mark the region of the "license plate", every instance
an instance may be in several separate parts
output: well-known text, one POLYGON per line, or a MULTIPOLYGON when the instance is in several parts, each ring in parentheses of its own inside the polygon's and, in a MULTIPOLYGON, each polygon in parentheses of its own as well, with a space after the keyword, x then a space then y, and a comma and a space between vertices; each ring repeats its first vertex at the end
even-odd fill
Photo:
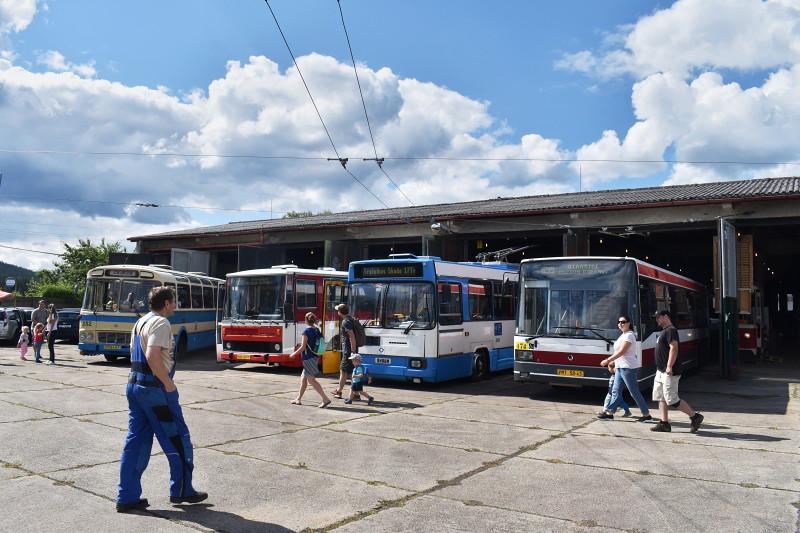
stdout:
POLYGON ((236 354, 235 358, 238 360, 249 361, 250 359, 250 355, 246 354, 236 354))
POLYGON ((109 350, 121 350, 123 346, 119 345, 114 345, 106 344, 105 346, 104 344, 104 349, 109 350))
POLYGON ((68 329, 73 327, 67 324, 63 324, 58 326, 58 327, 62 329, 68 329))
POLYGON ((375 362, 378 364, 391 364, 391 359, 389 358, 377 357, 379 358, 375 358, 375 362))
POLYGON ((557 375, 575 377, 583 377, 585 372, 581 370, 561 369, 556 370, 557 375))

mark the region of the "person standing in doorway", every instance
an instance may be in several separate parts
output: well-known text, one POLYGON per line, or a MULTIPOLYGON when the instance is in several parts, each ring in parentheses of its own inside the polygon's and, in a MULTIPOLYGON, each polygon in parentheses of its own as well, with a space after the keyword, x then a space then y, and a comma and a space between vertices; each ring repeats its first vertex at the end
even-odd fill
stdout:
POLYGON ((657 370, 653 387, 653 400, 659 402, 661 421, 650 429, 656 432, 671 432, 671 426, 668 419, 669 413, 669 408, 676 408, 685 413, 690 418, 691 432, 696 433, 704 419, 703 415, 693 410, 689 404, 679 398, 678 387, 681 374, 681 367, 679 357, 679 338, 678 331, 672 323, 670 311, 665 310, 657 311, 656 318, 657 323, 662 330, 657 339, 655 354, 657 370))
POLYGON ((630 318, 626 315, 621 315, 618 320, 618 328, 621 333, 614 344, 614 354, 599 363, 603 366, 614 364, 616 368, 614 383, 610 400, 603 411, 597 417, 601 419, 612 419, 617 406, 624 405, 623 396, 623 383, 628 389, 641 412, 641 416, 636 419, 641 422, 652 420, 647 403, 640 391, 638 383, 638 374, 641 362, 636 349, 636 336, 632 329, 630 318))
POLYGON ((49 359, 46 364, 51 365, 55 365, 55 355, 54 346, 58 333, 58 315, 55 304, 51 303, 48 307, 48 315, 45 328, 49 353, 49 359))
POLYGON ((150 290, 148 298, 151 311, 137 321, 131 335, 131 367, 126 392, 129 408, 129 424, 121 459, 120 472, 116 510, 122 513, 149 507, 147 499, 142 498, 141 476, 148 465, 154 434, 168 459, 170 471, 170 503, 200 503, 208 497, 208 493, 195 491, 192 484, 193 462, 193 450, 188 428, 185 422, 179 402, 178 390, 173 380, 175 372, 175 362, 173 357, 174 339, 169 318, 174 312, 176 307, 175 294, 170 287, 156 287, 150 290))
POLYGON ((342 399, 342 392, 346 384, 347 380, 351 378, 354 366, 353 362, 350 358, 357 346, 353 321, 355 320, 349 313, 348 304, 340 303, 335 308, 341 321, 340 331, 340 335, 342 351, 342 357, 340 365, 340 376, 337 389, 333 391, 333 396, 342 399))

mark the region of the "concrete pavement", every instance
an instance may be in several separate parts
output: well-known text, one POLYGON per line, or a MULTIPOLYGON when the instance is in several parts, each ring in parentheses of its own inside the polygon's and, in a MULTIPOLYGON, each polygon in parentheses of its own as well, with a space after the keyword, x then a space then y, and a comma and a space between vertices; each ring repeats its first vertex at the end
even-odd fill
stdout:
MULTIPOLYGON (((378 400, 374 405, 333 403, 329 409, 317 409, 318 397, 310 389, 302 406, 290 405, 298 384, 298 372, 245 365, 237 367, 217 366, 211 352, 196 353, 180 364, 176 380, 196 451, 196 486, 211 493, 208 502, 195 506, 168 504, 166 462, 157 445, 142 484, 151 505, 149 511, 120 516, 114 509, 120 455, 127 422, 126 364, 81 357, 75 346, 57 344, 59 364, 53 367, 20 361, 14 346, 0 346, 0 496, 7 503, 0 519, 1 531, 388 531, 799 531, 800 518, 800 369, 794 367, 744 367, 741 381, 733 383, 715 378, 712 371, 699 372, 682 383, 682 395, 707 417, 701 432, 691 435, 685 415, 673 413, 673 433, 651 433, 648 425, 621 418, 605 422, 594 417, 606 391, 565 389, 515 384, 507 372, 484 382, 421 386, 376 383, 371 392, 378 400)), ((334 379, 324 378, 325 390, 332 390, 334 379)))

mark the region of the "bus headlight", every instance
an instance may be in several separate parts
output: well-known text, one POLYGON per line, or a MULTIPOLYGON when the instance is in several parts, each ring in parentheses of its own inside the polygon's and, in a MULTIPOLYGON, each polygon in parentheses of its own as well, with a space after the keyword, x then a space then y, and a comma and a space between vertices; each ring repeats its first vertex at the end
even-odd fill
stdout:
POLYGON ((275 353, 280 353, 281 351, 281 344, 277 343, 274 344, 274 349, 275 353))
POLYGON ((515 354, 516 354, 516 360, 521 361, 532 361, 533 359, 533 352, 528 350, 517 350, 515 354))
POLYGON ((80 332, 79 337, 79 342, 94 342, 94 333, 92 332, 80 332))
POLYGON ((418 359, 410 359, 409 362, 409 367, 411 368, 418 369, 422 369, 426 367, 426 360, 417 358, 418 359))

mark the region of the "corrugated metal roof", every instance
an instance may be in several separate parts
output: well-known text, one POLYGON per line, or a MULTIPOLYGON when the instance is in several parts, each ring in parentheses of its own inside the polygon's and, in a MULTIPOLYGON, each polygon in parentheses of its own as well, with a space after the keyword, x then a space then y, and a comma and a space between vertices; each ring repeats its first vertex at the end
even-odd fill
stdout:
POLYGON ((133 237, 131 241, 185 237, 267 230, 272 231, 289 231, 310 228, 413 222, 491 216, 544 214, 554 211, 575 211, 611 208, 662 205, 698 201, 723 202, 800 195, 800 177, 783 177, 631 189, 621 189, 548 195, 490 199, 477 201, 348 212, 289 219, 272 219, 248 221, 133 237))

